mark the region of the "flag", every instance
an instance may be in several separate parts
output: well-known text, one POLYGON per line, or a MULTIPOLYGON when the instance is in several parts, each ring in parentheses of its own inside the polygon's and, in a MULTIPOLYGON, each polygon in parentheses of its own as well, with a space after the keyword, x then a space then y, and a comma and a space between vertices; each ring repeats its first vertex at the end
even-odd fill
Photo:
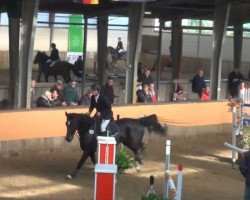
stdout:
MULTIPOLYGON (((83 36, 82 29, 83 31, 82 25, 74 25, 70 24, 69 27, 69 32, 68 30, 69 37, 69 41, 68 39, 69 44, 68 49, 69 52, 83 52, 83 36)), ((69 18, 69 22, 72 23, 82 23, 82 15, 71 15, 69 18)))
POLYGON ((85 4, 99 4, 99 0, 82 0, 82 3, 85 4))

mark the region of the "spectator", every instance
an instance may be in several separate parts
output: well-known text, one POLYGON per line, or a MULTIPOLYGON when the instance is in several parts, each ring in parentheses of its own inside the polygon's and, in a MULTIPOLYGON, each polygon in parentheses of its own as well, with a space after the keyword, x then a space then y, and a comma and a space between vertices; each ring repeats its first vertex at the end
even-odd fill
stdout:
POLYGON ((195 75, 192 80, 192 90, 193 92, 198 94, 199 96, 200 98, 201 96, 201 94, 204 88, 205 90, 206 86, 205 80, 203 75, 203 71, 201 70, 200 70, 199 69, 198 74, 195 75))
POLYGON ((107 98, 112 105, 114 102, 115 97, 114 93, 113 84, 113 79, 110 77, 109 76, 106 83, 101 89, 101 94, 107 98))
POLYGON ((71 81, 69 85, 64 88, 63 91, 65 96, 66 102, 68 106, 75 106, 79 104, 77 104, 78 100, 78 93, 76 87, 76 83, 77 85, 76 81, 71 81))
POLYGON ((144 69, 144 73, 142 74, 141 75, 138 79, 137 81, 142 85, 143 88, 144 86, 145 85, 149 85, 154 82, 153 81, 153 80, 150 74, 150 69, 146 68, 144 69))
POLYGON ((245 185, 245 189, 244 200, 249 200, 250 198, 250 151, 246 151, 245 153, 244 151, 243 159, 241 160, 239 168, 241 173, 245 179, 246 180, 245 185))
POLYGON ((31 103, 30 104, 31 108, 37 107, 36 106, 36 96, 35 92, 36 82, 34 78, 32 78, 31 83, 31 103))
POLYGON ((119 57, 120 59, 122 52, 124 52, 123 44, 120 37, 118 39, 117 48, 116 46, 116 51, 118 55, 118 59, 119 57))
POLYGON ((240 84, 244 78, 242 74, 240 72, 238 68, 236 68, 229 74, 228 79, 228 83, 229 95, 233 98, 239 97, 238 96, 238 88, 240 84))
POLYGON ((62 106, 62 103, 58 97, 58 94, 56 89, 52 89, 54 90, 51 90, 51 103, 52 107, 57 107, 62 106))
POLYGON ((74 65, 76 70, 78 71, 82 71, 83 69, 83 63, 84 65, 82 58, 82 56, 78 56, 78 58, 75 62, 74 65))
POLYGON ((157 102, 157 96, 155 88, 155 84, 153 83, 152 82, 149 86, 149 93, 151 97, 151 100, 153 103, 157 102))
POLYGON ((183 91, 183 87, 179 84, 178 83, 176 91, 174 93, 173 97, 173 101, 185 101, 186 100, 186 96, 185 98, 183 91))
POLYGON ((44 94, 37 99, 37 107, 52 107, 51 100, 52 96, 51 98, 51 92, 49 91, 45 91, 44 94))
POLYGON ((58 98, 61 103, 61 106, 67 106, 66 100, 65 97, 63 90, 63 82, 61 80, 57 80, 56 84, 51 88, 51 92, 54 90, 56 90, 58 95, 58 98))
POLYGON ((149 87, 148 85, 144 85, 143 90, 137 90, 137 98, 138 96, 137 102, 152 102, 151 95, 150 97, 149 91, 149 87))
POLYGON ((91 97, 93 94, 92 90, 90 89, 88 89, 86 94, 85 94, 81 97, 79 101, 79 105, 85 105, 89 106, 91 102, 91 97))
POLYGON ((209 86, 205 86, 207 87, 202 91, 201 95, 200 100, 205 101, 210 100, 210 90, 209 86))

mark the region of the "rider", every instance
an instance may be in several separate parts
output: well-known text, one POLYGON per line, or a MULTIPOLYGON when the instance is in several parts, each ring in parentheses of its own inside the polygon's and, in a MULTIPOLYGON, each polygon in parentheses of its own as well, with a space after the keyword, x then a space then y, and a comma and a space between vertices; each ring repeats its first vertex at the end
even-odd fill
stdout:
POLYGON ((116 46, 116 51, 118 55, 119 59, 121 56, 122 52, 124 52, 123 44, 120 37, 118 39, 117 48, 116 46))
POLYGON ((58 48, 57 50, 56 45, 55 43, 51 43, 50 48, 51 46, 52 51, 51 49, 51 53, 49 57, 49 58, 51 62, 52 63, 57 60, 60 60, 58 48))
POLYGON ((98 117, 100 117, 101 121, 101 135, 105 136, 107 135, 107 131, 106 128, 113 116, 113 112, 112 111, 110 102, 106 99, 106 97, 100 94, 101 88, 98 84, 93 84, 91 87, 93 94, 91 98, 91 104, 90 102, 89 112, 86 114, 90 115, 94 108, 97 110, 96 115, 98 117))

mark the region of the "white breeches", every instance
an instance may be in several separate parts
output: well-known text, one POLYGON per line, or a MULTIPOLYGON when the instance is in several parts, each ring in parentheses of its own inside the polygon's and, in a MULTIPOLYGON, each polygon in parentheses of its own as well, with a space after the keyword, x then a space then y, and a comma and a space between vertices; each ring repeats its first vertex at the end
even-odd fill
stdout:
POLYGON ((101 126, 101 132, 107 131, 106 130, 106 128, 110 121, 110 119, 106 120, 102 119, 101 126))

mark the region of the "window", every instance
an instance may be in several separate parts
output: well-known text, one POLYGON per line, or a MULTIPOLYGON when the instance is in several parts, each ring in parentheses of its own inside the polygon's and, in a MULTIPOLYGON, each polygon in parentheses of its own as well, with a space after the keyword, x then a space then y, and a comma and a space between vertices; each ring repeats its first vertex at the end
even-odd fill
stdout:
MULTIPOLYGON (((37 21, 40 22, 49 22, 49 13, 41 12, 39 12, 37 17, 37 21)), ((38 26, 47 27, 48 27, 48 24, 46 23, 37 23, 38 26)))
POLYGON ((202 20, 201 22, 201 26, 207 28, 211 28, 212 30, 201 30, 201 34, 208 35, 212 35, 213 34, 213 21, 207 20, 202 20))
POLYGON ((67 14, 64 14, 58 13, 56 14, 55 15, 55 27, 69 27, 69 25, 67 24, 63 24, 65 23, 69 23, 69 16, 71 15, 67 14))
POLYGON ((1 16, 0 21, 0 25, 8 25, 9 21, 8 23, 8 17, 7 13, 0 13, 1 16))
POLYGON ((128 17, 118 17, 112 16, 114 17, 109 17, 108 21, 109 27, 109 29, 123 30, 127 30, 128 28, 128 19, 129 21, 128 17), (121 25, 123 26, 118 26, 121 25))
MULTIPOLYGON (((198 26, 200 26, 200 20, 192 19, 183 19, 182 22, 182 26, 200 27, 198 26)), ((199 32, 199 30, 197 29, 183 29, 183 33, 198 34, 199 32)))
POLYGON ((88 18, 88 25, 89 23, 88 28, 93 29, 97 29, 97 18, 88 18))
POLYGON ((248 30, 244 30, 243 33, 243 37, 250 38, 250 23, 245 23, 247 24, 243 24, 243 28, 245 29, 249 29, 248 30))
MULTIPOLYGON (((159 31, 159 28, 158 28, 160 25, 159 19, 157 17, 154 21, 154 27, 155 25, 154 31, 159 31)), ((170 21, 166 21, 164 25, 164 27, 170 28, 172 26, 172 22, 170 21)), ((163 32, 169 32, 172 30, 166 30, 163 32)))

